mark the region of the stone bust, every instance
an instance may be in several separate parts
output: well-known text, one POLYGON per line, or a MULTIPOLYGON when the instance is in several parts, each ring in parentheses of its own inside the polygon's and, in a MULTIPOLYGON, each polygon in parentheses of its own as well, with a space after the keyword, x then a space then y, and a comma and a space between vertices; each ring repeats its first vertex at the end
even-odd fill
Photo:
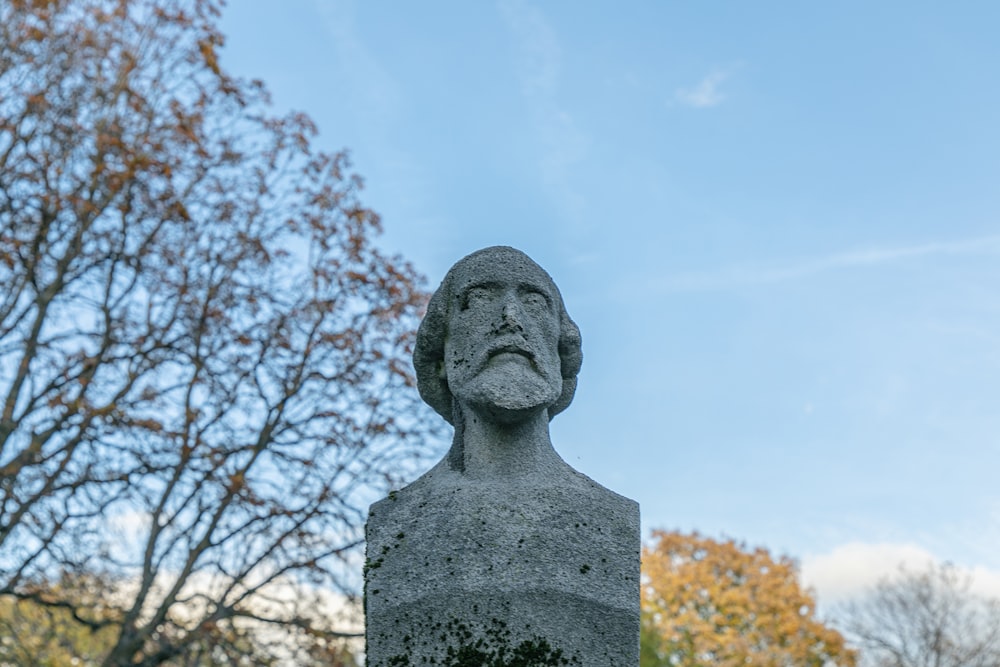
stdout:
POLYGON ((582 360, 581 337, 552 278, 525 254, 510 247, 490 247, 471 254, 454 265, 433 296, 418 333, 414 359, 421 396, 456 429, 449 454, 417 481, 371 506, 367 528, 366 600, 368 665, 448 664, 464 650, 485 660, 522 653, 542 665, 576 664, 595 667, 635 667, 638 663, 639 520, 637 504, 602 487, 564 462, 552 447, 548 420, 571 404, 582 360))
POLYGON ((452 449, 444 462, 455 470, 472 475, 517 474, 559 463, 548 436, 548 420, 568 406, 574 395, 582 359, 580 331, 567 313, 560 293, 549 275, 522 252, 504 246, 477 251, 455 264, 431 299, 418 333, 414 359, 421 397, 456 428, 452 449))

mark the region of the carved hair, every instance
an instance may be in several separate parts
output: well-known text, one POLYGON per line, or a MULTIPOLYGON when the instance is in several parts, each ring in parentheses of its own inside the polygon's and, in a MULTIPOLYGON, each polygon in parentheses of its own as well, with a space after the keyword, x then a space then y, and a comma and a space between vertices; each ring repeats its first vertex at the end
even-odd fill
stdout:
MULTIPOLYGON (((454 276, 459 267, 483 254, 499 255, 514 254, 536 266, 542 274, 547 278, 558 303, 560 326, 558 350, 562 380, 562 392, 553 404, 548 407, 549 420, 569 405, 574 395, 577 383, 577 375, 582 364, 582 344, 580 330, 567 313, 561 294, 549 275, 523 252, 507 246, 494 246, 477 251, 460 260, 448 272, 430 300, 426 314, 418 330, 413 359, 417 377, 418 387, 421 397, 450 423, 454 424, 452 393, 440 370, 444 361, 445 342, 447 335, 454 276)), ((502 262, 504 258, 497 256, 493 261, 502 262)))

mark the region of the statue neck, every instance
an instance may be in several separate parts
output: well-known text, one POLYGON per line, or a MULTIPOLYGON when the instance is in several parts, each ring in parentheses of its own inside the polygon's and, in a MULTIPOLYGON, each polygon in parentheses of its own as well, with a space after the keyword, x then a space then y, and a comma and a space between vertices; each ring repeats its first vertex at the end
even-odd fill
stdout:
POLYGON ((467 406, 460 406, 455 426, 455 437, 450 455, 452 467, 460 470, 467 476, 479 478, 511 478, 537 471, 561 461, 550 442, 547 411, 543 409, 513 421, 500 420, 467 406))

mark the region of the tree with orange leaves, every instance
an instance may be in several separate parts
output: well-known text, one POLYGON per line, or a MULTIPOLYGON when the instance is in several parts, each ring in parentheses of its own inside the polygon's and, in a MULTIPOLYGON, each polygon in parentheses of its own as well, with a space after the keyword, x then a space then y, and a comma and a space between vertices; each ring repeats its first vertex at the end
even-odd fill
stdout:
POLYGON ((46 612, 112 640, 99 659, 103 665, 245 664, 248 641, 258 655, 307 665, 306 655, 327 654, 346 633, 325 611, 333 593, 356 594, 356 561, 367 503, 402 473, 428 440, 407 358, 425 294, 411 265, 377 250, 379 218, 359 201, 360 180, 350 172, 346 155, 315 150, 311 120, 300 114, 273 116, 262 84, 232 78, 220 66, 219 0, 1 0, 0 16, 0 596, 3 608, 46 612))
POLYGON ((799 584, 795 562, 785 557, 775 560, 763 547, 750 550, 732 540, 718 541, 701 536, 656 530, 642 552, 642 667, 854 667, 857 656, 846 647, 843 636, 816 619, 814 597, 799 584))

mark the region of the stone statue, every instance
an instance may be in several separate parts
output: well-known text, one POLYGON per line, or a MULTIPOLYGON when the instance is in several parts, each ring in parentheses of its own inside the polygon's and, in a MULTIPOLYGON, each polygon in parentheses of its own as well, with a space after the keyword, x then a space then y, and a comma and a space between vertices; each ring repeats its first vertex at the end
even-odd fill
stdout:
POLYGON ((523 253, 510 247, 492 247, 470 254, 451 269, 432 298, 418 334, 414 359, 421 396, 455 428, 453 443, 446 457, 417 481, 371 506, 367 530, 366 597, 368 667, 493 664, 578 665, 589 667, 637 667, 638 661, 639 603, 639 523, 637 503, 610 491, 568 466, 553 449, 547 422, 571 403, 582 359, 581 338, 550 275, 523 253))

